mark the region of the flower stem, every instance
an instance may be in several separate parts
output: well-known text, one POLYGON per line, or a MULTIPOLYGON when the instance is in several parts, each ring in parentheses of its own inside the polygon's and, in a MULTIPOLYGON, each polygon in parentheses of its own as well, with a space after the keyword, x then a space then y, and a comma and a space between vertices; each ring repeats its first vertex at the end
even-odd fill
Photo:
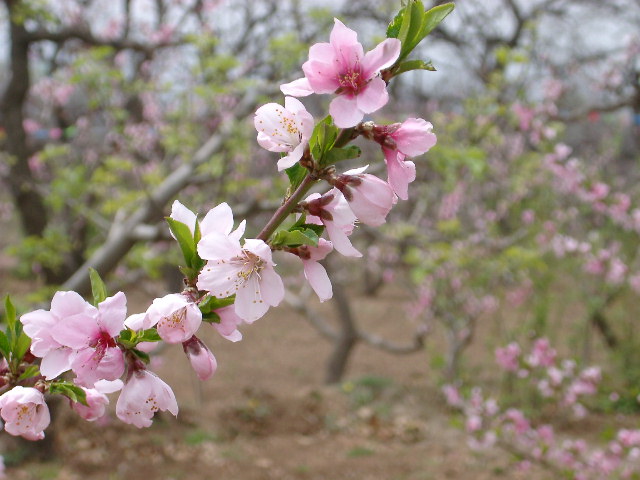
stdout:
POLYGON ((259 234, 257 238, 266 242, 278 227, 294 209, 302 199, 303 197, 317 180, 308 174, 294 192, 277 210, 259 234))

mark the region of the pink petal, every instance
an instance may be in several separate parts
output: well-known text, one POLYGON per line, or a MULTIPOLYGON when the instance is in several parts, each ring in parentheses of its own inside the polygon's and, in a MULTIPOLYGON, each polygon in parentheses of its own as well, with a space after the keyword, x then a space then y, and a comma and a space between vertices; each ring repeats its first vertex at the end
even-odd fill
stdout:
POLYGON ((349 128, 355 126, 362 120, 364 115, 362 111, 358 109, 357 102, 357 97, 350 98, 345 95, 339 95, 331 101, 329 110, 336 126, 340 128, 349 128))
POLYGON ((301 144, 292 151, 287 155, 278 160, 277 165, 278 171, 281 171, 291 167, 297 163, 301 159, 307 144, 301 144))
POLYGON ((220 263, 208 262, 205 266, 199 276, 197 282, 197 287, 202 290, 208 291, 214 296, 218 298, 225 298, 234 294, 237 288, 236 283, 237 275, 240 269, 237 265, 230 263, 220 263))
POLYGON ((422 155, 435 145, 437 140, 436 135, 432 133, 432 124, 420 118, 409 118, 403 122, 399 128, 392 136, 396 143, 398 150, 407 156, 412 157, 422 155))
POLYGON ((70 348, 60 347, 59 348, 52 350, 46 355, 42 359, 40 367, 40 372, 47 380, 51 380, 57 377, 71 368, 70 356, 74 352, 70 348))
POLYGON ((362 253, 355 249, 344 231, 332 222, 327 222, 326 225, 327 232, 335 249, 340 253, 345 256, 358 257, 362 257, 362 253))
POLYGON ((235 302, 235 311, 237 315, 247 322, 251 323, 260 318, 268 311, 269 306, 262 298, 258 281, 256 275, 253 275, 237 290, 235 302))
POLYGON ((277 274, 273 268, 269 267, 265 267, 260 273, 260 278, 259 282, 262 299, 270 306, 276 306, 284 299, 285 291, 281 277, 277 274))
POLYGON ((331 63, 316 61, 308 61, 303 64, 302 68, 305 74, 309 84, 314 93, 321 94, 326 94, 335 92, 340 87, 339 78, 340 71, 339 70, 335 63, 331 63))
POLYGON ((416 171, 415 164, 410 161, 404 161, 404 155, 396 151, 389 150, 385 150, 385 160, 387 164, 388 174, 388 182, 391 186, 395 194, 400 198, 404 200, 408 200, 408 184, 414 181, 416 177, 416 171))
POLYGON ((97 309, 87 302, 77 293, 73 291, 68 291, 66 292, 56 292, 51 303, 51 312, 59 318, 63 318, 80 314, 89 316, 97 313, 97 309))
POLYGON ((348 28, 339 19, 334 19, 334 26, 330 35, 330 42, 335 52, 335 56, 340 62, 341 71, 345 71, 353 67, 362 62, 364 55, 364 51, 362 46, 357 39, 357 33, 353 30, 348 28))
POLYGON ((325 269, 321 264, 315 261, 307 260, 303 260, 304 268, 304 274, 311 286, 318 296, 321 302, 323 302, 331 298, 333 294, 331 282, 325 269))
POLYGON ((231 208, 227 203, 223 202, 210 210, 200 223, 200 228, 202 237, 213 232, 218 232, 227 235, 230 233, 233 228, 234 220, 233 214, 231 208))
POLYGON ((381 70, 387 68, 393 65, 399 56, 401 48, 401 42, 397 39, 391 38, 385 40, 379 44, 372 50, 365 54, 362 64, 363 74, 367 80, 376 75, 381 70))
POLYGON ((286 84, 283 84, 279 87, 283 94, 298 97, 302 97, 310 95, 314 93, 311 87, 307 78, 303 77, 286 84))
POLYGON ((245 239, 244 249, 249 251, 253 253, 259 257, 263 260, 269 265, 273 265, 272 254, 271 248, 263 240, 257 239, 245 239))
POLYGON ((106 299, 98 305, 99 314, 98 323, 102 330, 103 330, 113 337, 117 336, 124 327, 124 321, 126 317, 126 313, 127 309, 126 304, 127 303, 125 294, 122 292, 117 292, 115 295, 106 299))
POLYGON ((388 94, 386 88, 386 83, 380 77, 376 77, 369 82, 363 90, 362 89, 357 97, 357 108, 365 113, 372 113, 383 107, 388 101, 388 94))
POLYGON ((196 247, 201 258, 208 260, 225 260, 240 255, 242 251, 238 240, 217 232, 212 232, 202 238, 196 247))

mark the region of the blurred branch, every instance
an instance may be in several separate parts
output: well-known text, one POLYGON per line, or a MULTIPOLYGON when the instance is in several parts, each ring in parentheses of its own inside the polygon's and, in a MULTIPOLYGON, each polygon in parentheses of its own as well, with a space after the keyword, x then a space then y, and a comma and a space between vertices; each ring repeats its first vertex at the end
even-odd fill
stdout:
MULTIPOLYGON (((136 243, 136 238, 134 234, 140 225, 146 224, 162 217, 164 209, 167 203, 189 184, 197 167, 207 161, 215 154, 222 150, 234 127, 234 121, 229 121, 223 125, 221 129, 210 137, 195 153, 192 158, 170 174, 149 196, 146 202, 122 222, 113 222, 104 244, 60 287, 65 290, 74 290, 83 295, 90 291, 89 268, 95 268, 102 276, 111 271, 136 243)), ((237 120, 243 118, 253 111, 259 92, 253 91, 246 94, 241 103, 236 107, 234 115, 237 120)))

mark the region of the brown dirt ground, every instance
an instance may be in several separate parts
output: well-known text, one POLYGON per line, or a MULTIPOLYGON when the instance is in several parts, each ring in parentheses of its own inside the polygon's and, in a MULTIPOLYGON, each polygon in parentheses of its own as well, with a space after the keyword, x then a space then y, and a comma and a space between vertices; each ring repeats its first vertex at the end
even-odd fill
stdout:
MULTIPOLYGON (((468 450, 464 433, 451 424, 451 417, 436 388, 437 374, 429 367, 427 353, 396 356, 358 345, 351 359, 345 382, 336 386, 323 386, 324 365, 331 348, 305 320, 286 307, 272 310, 266 317, 243 329, 244 340, 234 344, 219 337, 212 329, 203 336, 218 358, 219 370, 210 381, 200 384, 190 370, 181 348, 167 348, 155 369, 174 389, 181 409, 177 419, 163 413, 149 429, 139 430, 114 419, 104 426, 82 421, 64 406, 55 412, 55 461, 28 461, 8 469, 9 478, 17 480, 139 480, 197 480, 210 478, 244 480, 290 479, 313 480, 412 480, 520 478, 539 479, 551 478, 542 472, 519 473, 509 468, 512 459, 502 453, 477 454, 468 450)), ((397 295, 384 292, 378 299, 358 299, 359 321, 369 329, 397 340, 408 339, 413 327, 399 315, 397 295)), ((145 296, 130 296, 129 304, 143 310, 145 296)))

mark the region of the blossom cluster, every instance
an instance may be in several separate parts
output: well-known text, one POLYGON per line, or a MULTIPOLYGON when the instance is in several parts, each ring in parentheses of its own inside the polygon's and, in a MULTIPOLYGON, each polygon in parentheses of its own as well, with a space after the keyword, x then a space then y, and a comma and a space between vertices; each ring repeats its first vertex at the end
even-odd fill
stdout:
MULTIPOLYGON (((592 448, 582 439, 566 438, 557 434, 551 425, 538 423, 536 418, 515 407, 504 407, 494 398, 485 396, 480 388, 474 387, 468 396, 463 395, 458 388, 452 385, 446 385, 443 390, 447 403, 464 415, 469 447, 479 450, 496 446, 505 449, 519 459, 518 469, 527 469, 535 464, 547 469, 559 476, 584 480, 636 478, 640 471, 640 430, 620 429, 605 447, 592 448)), ((496 350, 496 362, 506 372, 533 385, 551 411, 561 414, 568 408, 578 417, 583 417, 587 410, 580 402, 580 398, 596 394, 601 372, 596 366, 578 371, 573 360, 558 361, 556 351, 551 347, 547 339, 541 338, 536 341, 529 353, 523 352, 519 344, 513 342, 496 350)))
MULTIPOLYGON (((332 297, 332 284, 321 262, 334 248, 343 256, 362 257, 350 239, 358 223, 380 227, 398 199, 408 200, 409 184, 416 178, 416 165, 409 159, 423 154, 437 143, 429 121, 412 117, 401 123, 379 125, 363 117, 380 109, 388 102, 387 83, 393 76, 403 48, 398 38, 388 38, 366 54, 355 33, 336 18, 329 42, 312 45, 308 60, 302 67, 305 77, 280 87, 285 96, 284 105, 269 103, 257 109, 254 120, 259 146, 281 154, 276 169, 287 171, 292 185, 280 208, 256 237, 246 238, 246 221, 237 224, 230 206, 222 202, 200 218, 176 199, 166 222, 183 255, 184 291, 154 299, 145 312, 128 314, 126 296, 122 291, 108 297, 106 287, 95 270, 92 275, 93 304, 74 291, 59 291, 53 296, 49 310, 39 309, 8 320, 7 343, 0 342, 3 360, 0 370, 0 412, 6 432, 32 440, 42 439, 50 418, 45 395, 61 394, 69 398, 72 407, 84 420, 95 421, 107 414, 108 395, 120 392, 114 410, 119 419, 140 428, 151 426, 156 411, 167 411, 177 416, 179 406, 171 387, 149 368, 150 354, 158 343, 181 344, 195 374, 203 381, 212 377, 218 367, 216 357, 198 336, 199 328, 208 323, 224 338, 235 343, 243 338, 239 326, 257 321, 285 298, 284 282, 275 268, 274 254, 298 258, 304 275, 322 302, 332 297), (358 137, 378 143, 387 166, 387 181, 367 172, 368 165, 337 172, 336 163, 360 156, 360 148, 346 145, 358 137), (313 94, 333 94, 329 116, 317 123, 298 98, 313 94), (328 187, 309 193, 312 187, 323 182, 328 187)), ((8 300, 7 309, 15 311, 8 300)))

